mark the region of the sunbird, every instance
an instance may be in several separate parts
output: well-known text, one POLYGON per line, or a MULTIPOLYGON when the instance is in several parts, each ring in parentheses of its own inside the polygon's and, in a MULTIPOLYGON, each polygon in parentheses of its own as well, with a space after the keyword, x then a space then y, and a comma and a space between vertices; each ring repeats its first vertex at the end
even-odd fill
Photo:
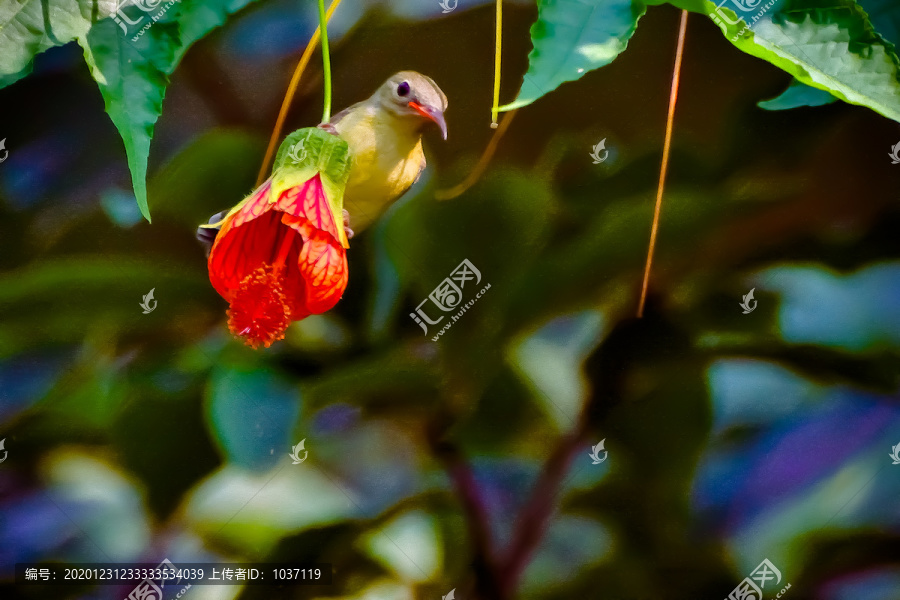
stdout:
POLYGON ((228 328, 252 348, 266 347, 283 338, 291 322, 328 311, 341 299, 348 282, 347 240, 353 236, 346 207, 354 211, 357 230, 366 227, 416 182, 426 164, 421 142, 422 131, 429 122, 437 124, 446 140, 447 129, 443 114, 447 107, 447 98, 432 79, 410 70, 393 75, 368 99, 344 110, 316 128, 299 129, 286 137, 278 151, 271 176, 236 206, 216 215, 198 229, 197 237, 208 246, 208 267, 211 284, 228 303, 228 328))
MULTIPOLYGON (((370 225, 417 181, 427 164, 422 146, 422 133, 431 122, 439 127, 443 140, 447 139, 447 126, 444 116, 448 103, 446 95, 431 78, 415 71, 402 71, 393 75, 367 99, 352 105, 334 115, 328 123, 322 123, 319 127, 339 136, 348 143, 352 162, 349 178, 344 194, 344 227, 348 238, 370 225), (351 230, 349 212, 353 213, 351 230)), ((197 236, 209 249, 219 229, 207 227, 198 228, 197 236)), ((209 218, 209 224, 220 222, 228 211, 224 211, 209 218)))
POLYGON ((440 129, 443 139, 447 139, 447 127, 444 116, 448 103, 447 97, 433 79, 414 71, 402 71, 392 76, 366 100, 355 104, 334 115, 330 122, 319 126, 337 134, 348 143, 352 161, 349 179, 344 195, 344 205, 353 215, 351 223, 354 230, 360 231, 373 222, 417 181, 427 163, 422 146, 422 132, 427 125, 434 122, 440 129))

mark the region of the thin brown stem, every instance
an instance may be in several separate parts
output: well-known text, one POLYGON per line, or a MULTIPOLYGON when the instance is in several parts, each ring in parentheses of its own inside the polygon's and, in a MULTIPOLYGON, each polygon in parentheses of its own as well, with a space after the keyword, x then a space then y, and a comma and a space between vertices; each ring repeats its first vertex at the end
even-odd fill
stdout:
POLYGON ((499 573, 489 523, 489 514, 473 472, 460 449, 444 437, 448 423, 445 419, 446 415, 434 419, 429 425, 428 441, 433 454, 442 464, 451 481, 455 492, 462 506, 473 550, 473 568, 478 598, 494 600, 502 599, 499 573))
MULTIPOLYGON (((264 159, 259 172, 256 184, 258 186, 268 177, 268 173, 274 154, 279 142, 286 117, 303 73, 320 39, 320 30, 318 26, 305 49, 296 67, 283 100, 273 131, 270 138, 264 159)), ((330 21, 331 16, 342 0, 333 0, 326 14, 326 21, 330 21)))
POLYGON ((677 101, 688 14, 688 10, 683 10, 681 16, 677 46, 670 93, 664 145, 655 206, 640 298, 636 317, 642 318, 646 300, 653 257, 656 243, 664 188, 667 173, 671 142, 675 109, 677 101))
POLYGON ((518 109, 505 113, 496 132, 492 136, 484 152, 475 166, 461 183, 451 188, 435 191, 435 198, 439 200, 445 200, 454 198, 462 194, 478 181, 483 174, 494 155, 501 139, 509 127, 518 109))
POLYGON ((549 526, 563 482, 578 449, 582 445, 587 434, 588 421, 586 408, 575 430, 561 439, 544 465, 536 483, 527 502, 518 515, 516 521, 518 525, 501 566, 501 586, 502 598, 512 598, 525 569, 530 562, 549 526))

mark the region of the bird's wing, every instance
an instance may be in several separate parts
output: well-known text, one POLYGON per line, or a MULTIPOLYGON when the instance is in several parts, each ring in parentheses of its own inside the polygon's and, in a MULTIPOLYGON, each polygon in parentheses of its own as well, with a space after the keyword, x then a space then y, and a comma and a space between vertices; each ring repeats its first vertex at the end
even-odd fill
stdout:
MULTIPOLYGON (((417 183, 422 174, 425 169, 426 165, 426 161, 424 157, 424 155, 418 171, 418 172, 413 182, 410 186, 411 187, 416 183, 417 183)), ((407 190, 409 189, 408 187, 407 190)))
POLYGON ((365 102, 358 102, 346 108, 332 116, 329 122, 330 124, 335 125, 352 111, 360 107, 365 102))

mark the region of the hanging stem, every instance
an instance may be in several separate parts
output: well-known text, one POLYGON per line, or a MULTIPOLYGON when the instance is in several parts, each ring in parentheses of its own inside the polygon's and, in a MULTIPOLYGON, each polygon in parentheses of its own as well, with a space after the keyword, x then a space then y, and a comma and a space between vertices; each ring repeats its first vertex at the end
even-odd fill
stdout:
POLYGON ((566 477, 578 451, 582 448, 587 434, 588 420, 586 410, 574 431, 560 439, 543 466, 536 482, 532 488, 528 499, 516 518, 518 525, 514 532, 507 552, 501 563, 500 583, 501 587, 501 598, 514 598, 523 573, 534 556, 550 526, 552 518, 557 508, 560 494, 566 477))
POLYGON ((662 160, 647 257, 644 272, 641 292, 637 314, 638 319, 642 317, 645 305, 648 288, 653 256, 655 248, 665 181, 667 173, 675 110, 679 86, 680 76, 688 14, 688 10, 682 10, 670 94, 662 160))
POLYGON ((331 76, 330 57, 327 30, 327 20, 324 3, 324 0, 318 0, 319 20, 319 30, 321 33, 321 42, 323 62, 324 84, 324 101, 323 114, 321 122, 326 123, 330 121, 331 109, 331 76))
POLYGON ((495 42, 494 81, 493 94, 492 117, 491 127, 496 129, 499 126, 497 121, 499 109, 499 96, 501 65, 502 29, 502 0, 496 0, 496 25, 495 42))
MULTIPOLYGON (((296 67, 283 100, 276 123, 270 138, 265 156, 259 172, 256 184, 258 186, 267 178, 270 166, 279 142, 286 117, 303 73, 311 58, 313 52, 320 39, 320 28, 317 28, 306 47, 296 67)), ((326 15, 326 20, 330 19, 341 0, 333 0, 326 15)), ((330 100, 330 84, 327 91, 330 100)))
POLYGON ((465 179, 460 183, 453 187, 435 191, 435 198, 438 200, 445 200, 454 198, 462 194, 478 181, 486 169, 494 154, 501 139, 510 125, 512 120, 518 109, 515 109, 505 113, 497 131, 492 136, 486 148, 478 162, 465 179))
POLYGON ((483 491, 479 486, 472 468, 460 447, 447 437, 447 430, 452 424, 453 417, 448 413, 438 410, 426 425, 426 430, 429 446, 433 454, 443 466, 457 495, 465 518, 472 547, 472 557, 471 564, 478 598, 502 600, 498 566, 496 559, 490 524, 490 515, 483 491))
MULTIPOLYGON (((435 191, 435 198, 439 200, 445 200, 454 198, 462 194, 478 181, 483 174, 494 154, 501 139, 509 127, 517 109, 513 109, 505 114, 497 132, 493 135, 481 157, 465 179, 453 187, 435 191)), ((492 117, 491 127, 497 130, 498 126, 500 76, 501 70, 502 20, 502 0, 496 0, 495 68, 493 92, 492 117)))

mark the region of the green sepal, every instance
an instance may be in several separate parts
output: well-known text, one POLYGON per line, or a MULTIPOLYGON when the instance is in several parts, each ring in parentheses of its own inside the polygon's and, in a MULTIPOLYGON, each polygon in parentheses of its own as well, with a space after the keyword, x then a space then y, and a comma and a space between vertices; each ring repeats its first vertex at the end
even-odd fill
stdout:
POLYGON ((272 175, 272 198, 278 198, 283 191, 301 184, 313 177, 316 173, 320 174, 326 198, 336 223, 342 245, 346 248, 349 244, 343 226, 343 196, 350 171, 351 162, 348 144, 341 138, 317 127, 299 129, 286 137, 277 152, 272 175))

